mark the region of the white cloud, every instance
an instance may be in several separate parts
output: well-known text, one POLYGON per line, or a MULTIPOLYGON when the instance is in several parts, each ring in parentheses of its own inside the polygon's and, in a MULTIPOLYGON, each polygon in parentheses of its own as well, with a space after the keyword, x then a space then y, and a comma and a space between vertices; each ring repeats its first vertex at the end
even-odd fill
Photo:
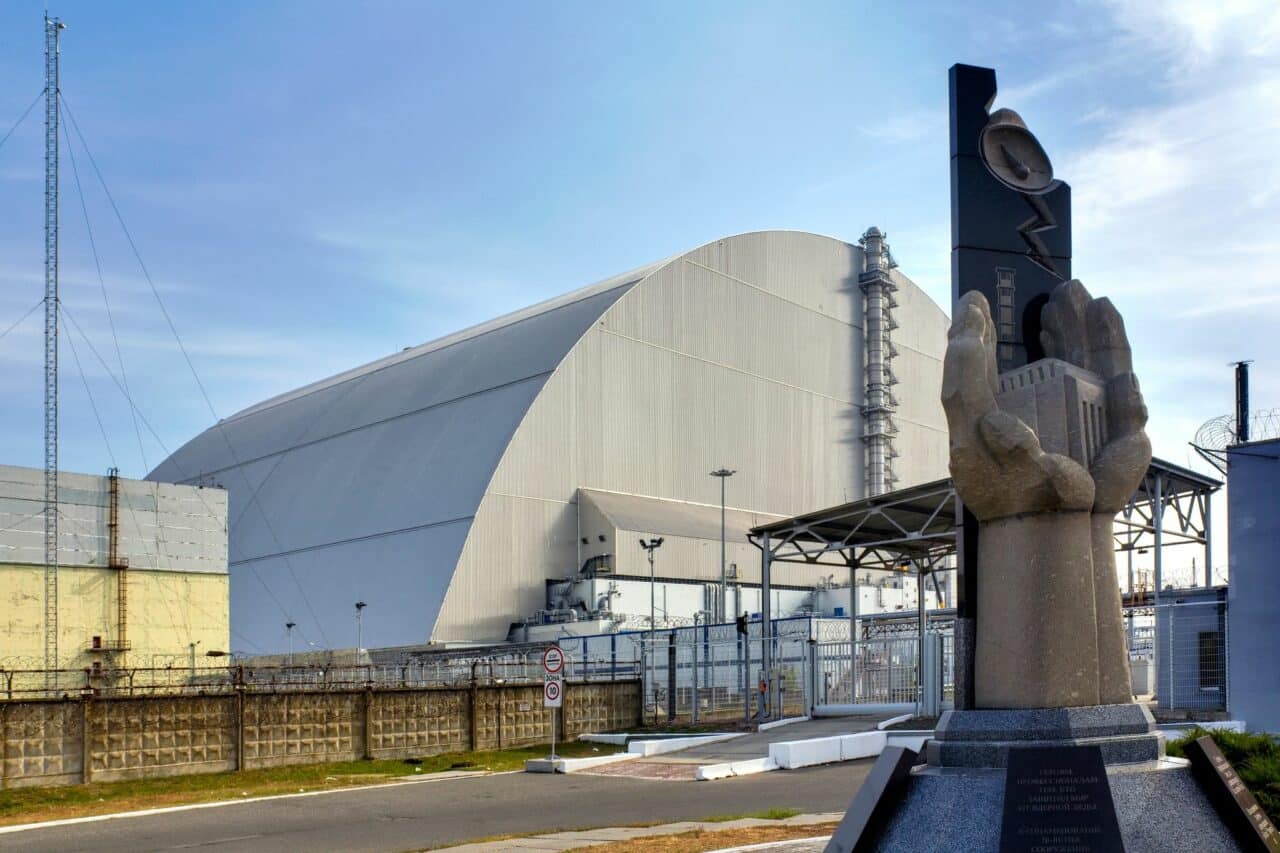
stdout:
POLYGON ((1156 0, 1107 0, 1106 4, 1111 10, 1120 26, 1170 57, 1179 72, 1191 72, 1227 58, 1240 57, 1273 57, 1280 53, 1280 5, 1273 0, 1156 0))

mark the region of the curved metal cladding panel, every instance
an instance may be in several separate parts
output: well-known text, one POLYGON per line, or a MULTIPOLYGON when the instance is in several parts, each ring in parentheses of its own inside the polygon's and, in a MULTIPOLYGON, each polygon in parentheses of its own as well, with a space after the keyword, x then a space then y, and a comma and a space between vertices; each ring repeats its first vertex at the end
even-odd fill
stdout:
MULTIPOLYGON (((856 282, 863 265, 861 249, 838 240, 796 232, 762 232, 722 239, 662 264, 618 300, 569 352, 534 401, 512 438, 476 513, 433 632, 434 640, 502 639, 511 621, 544 605, 545 578, 570 575, 580 564, 576 489, 583 488, 719 506, 719 482, 707 472, 726 465, 739 471, 728 483, 728 506, 786 516, 863 496, 862 399, 862 298, 856 282)), ((900 334, 895 336, 902 383, 893 390, 901 401, 896 467, 904 486, 946 476, 946 428, 939 401, 946 314, 906 277, 897 274, 900 334)), ((674 543, 658 556, 662 575, 713 580, 719 577, 719 549, 679 550, 674 543)), ((648 575, 638 543, 618 542, 615 560, 618 573, 648 575)), ((817 578, 795 566, 778 582, 807 583, 817 578)))
POLYGON ((227 489, 232 626, 237 642, 250 644, 248 652, 284 650, 286 620, 298 622, 300 641, 339 647, 354 645, 353 603, 361 598, 369 604, 363 628, 367 647, 419 643, 427 638, 488 482, 515 429, 552 372, 584 332, 644 273, 642 269, 277 397, 232 416, 193 439, 150 473, 149 480, 223 485, 227 489))

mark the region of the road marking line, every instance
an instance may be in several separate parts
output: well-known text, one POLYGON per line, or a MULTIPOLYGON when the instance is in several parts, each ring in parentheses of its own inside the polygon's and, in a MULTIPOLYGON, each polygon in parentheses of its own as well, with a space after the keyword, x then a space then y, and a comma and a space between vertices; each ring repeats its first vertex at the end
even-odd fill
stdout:
POLYGON ((524 772, 518 771, 486 772, 475 771, 445 776, 439 774, 400 781, 322 790, 196 803, 165 807, 52 820, 34 823, 0 826, 0 835, 38 829, 59 827, 108 820, 150 816, 192 810, 221 807, 283 799, 307 797, 348 792, 376 790, 399 786, 489 777, 524 772))
POLYGON ((252 834, 250 835, 245 835, 188 844, 178 845, 170 849, 191 849, 200 847, 213 846, 237 841, 265 837, 261 834, 252 834))

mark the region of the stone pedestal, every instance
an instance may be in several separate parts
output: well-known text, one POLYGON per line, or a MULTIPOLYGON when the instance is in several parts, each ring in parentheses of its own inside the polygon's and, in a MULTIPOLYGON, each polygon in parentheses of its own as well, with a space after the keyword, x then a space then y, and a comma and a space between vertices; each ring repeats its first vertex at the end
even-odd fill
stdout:
MULTIPOLYGON (((951 853, 994 853, 999 850, 1005 791, 1005 770, 998 769, 924 767, 917 767, 909 779, 906 792, 874 848, 883 853, 908 853, 945 850, 951 853)), ((1165 758, 1158 761, 1108 766, 1107 776, 1126 853, 1230 853, 1241 849, 1197 785, 1185 760, 1165 758)))
POLYGON ((875 842, 875 850, 903 853, 944 850, 956 853, 994 853, 1000 849, 1009 750, 1025 747, 1099 746, 1126 853, 1194 853, 1241 850, 1231 834, 1201 790, 1185 760, 1165 757, 1165 742, 1146 706, 1135 704, 1040 709, 946 711, 940 719, 934 737, 925 744, 926 764, 914 768, 889 820, 875 842))
POLYGON ((1008 752, 1010 748, 1099 745, 1106 765, 1155 761, 1165 757, 1164 735, 1156 730, 1154 719, 1144 705, 1132 704, 1045 709, 946 711, 940 719, 934 737, 926 746, 927 763, 934 768, 1002 768, 1006 766, 1008 752))

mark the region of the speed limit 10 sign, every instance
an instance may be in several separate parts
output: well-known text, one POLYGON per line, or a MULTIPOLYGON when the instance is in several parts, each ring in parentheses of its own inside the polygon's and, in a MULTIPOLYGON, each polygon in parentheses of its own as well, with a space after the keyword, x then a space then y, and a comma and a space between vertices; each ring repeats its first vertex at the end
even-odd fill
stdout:
POLYGON ((562 707, 563 699, 563 682, 559 675, 547 675, 544 684, 544 707, 549 708, 558 708, 562 707))
POLYGON ((559 674, 563 669, 565 658, 563 650, 558 645, 552 645, 545 649, 543 656, 543 664, 545 672, 550 675, 559 674))

